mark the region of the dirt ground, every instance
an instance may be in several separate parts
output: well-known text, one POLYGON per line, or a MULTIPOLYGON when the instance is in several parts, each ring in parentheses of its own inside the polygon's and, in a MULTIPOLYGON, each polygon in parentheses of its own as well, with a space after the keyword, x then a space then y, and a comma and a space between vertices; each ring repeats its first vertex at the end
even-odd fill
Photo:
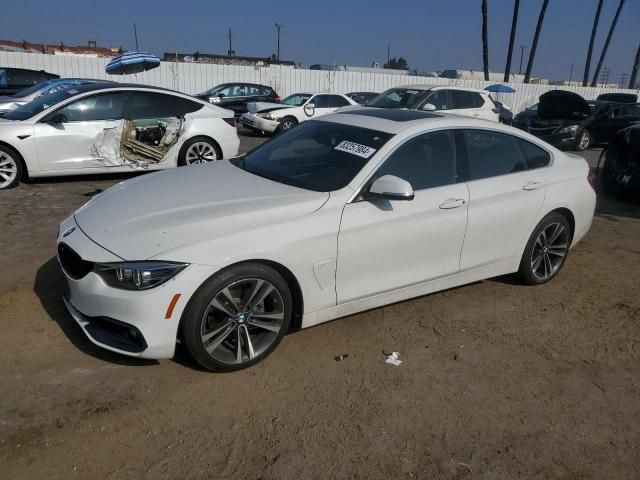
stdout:
MULTIPOLYGON (((0 252, 0 479, 375 479, 638 479, 640 472, 640 206, 600 196, 592 229, 584 241, 573 250, 561 275, 543 287, 525 287, 510 278, 494 279, 367 312, 287 336, 273 355, 255 368, 231 374, 212 374, 198 370, 182 351, 174 360, 155 362, 128 359, 93 347, 65 312, 62 302, 63 280, 54 259, 57 224, 92 195, 127 176, 40 180, 0 194, 0 252), (383 351, 400 351, 403 362, 398 368, 384 363, 383 351), (342 362, 333 358, 348 353, 342 362)), ((243 136, 243 148, 260 141, 252 136, 243 136)), ((586 153, 593 164, 598 152, 586 153)))

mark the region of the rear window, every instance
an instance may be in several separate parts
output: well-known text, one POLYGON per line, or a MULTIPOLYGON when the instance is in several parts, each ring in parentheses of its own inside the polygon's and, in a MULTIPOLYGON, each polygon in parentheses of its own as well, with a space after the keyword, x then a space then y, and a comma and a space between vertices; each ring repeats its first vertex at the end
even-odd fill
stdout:
POLYGON ((523 154, 518 144, 518 139, 510 135, 486 130, 465 130, 464 135, 466 144, 469 167, 469 181, 509 174, 527 170, 527 165, 523 154))
POLYGON ((425 90, 406 88, 394 88, 384 92, 367 103, 367 106, 382 108, 416 108, 421 101, 430 93, 430 90, 425 90))

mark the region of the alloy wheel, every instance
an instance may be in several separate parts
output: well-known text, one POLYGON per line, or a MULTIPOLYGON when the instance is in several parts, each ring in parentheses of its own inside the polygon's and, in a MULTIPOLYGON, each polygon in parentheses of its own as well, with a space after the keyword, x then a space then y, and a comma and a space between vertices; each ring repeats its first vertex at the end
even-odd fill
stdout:
POLYGON ((586 129, 582 131, 579 142, 579 146, 580 150, 584 150, 588 148, 590 144, 590 132, 586 129))
POLYGON ((257 278, 247 278, 230 283, 215 294, 205 311, 201 321, 200 337, 204 350, 214 359, 225 364, 238 365, 251 361, 265 352, 276 340, 285 319, 285 311, 282 295, 274 285, 265 280, 257 278))
POLYGON ((188 165, 205 163, 217 160, 217 155, 215 150, 213 146, 208 143, 203 141, 199 141, 194 143, 190 145, 186 153, 186 164, 188 165))
POLYGON ((4 188, 11 184, 15 179, 18 173, 18 169, 17 160, 7 153, 3 151, 0 151, 0 189, 4 188))
POLYGON ((541 280, 546 280, 552 277, 558 271, 562 264, 569 248, 569 237, 568 232, 564 225, 556 222, 550 224, 543 229, 536 239, 531 257, 531 269, 535 277, 541 280))
POLYGON ((285 120, 285 121, 281 123, 281 128, 283 131, 286 130, 291 129, 295 124, 293 121, 289 120, 285 120))

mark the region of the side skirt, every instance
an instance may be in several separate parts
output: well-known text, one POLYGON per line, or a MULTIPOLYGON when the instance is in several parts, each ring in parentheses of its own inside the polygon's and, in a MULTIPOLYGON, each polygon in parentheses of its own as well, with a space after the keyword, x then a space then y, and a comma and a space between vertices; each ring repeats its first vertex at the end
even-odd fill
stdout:
POLYGON ((518 272, 521 257, 512 258, 430 281, 356 300, 313 312, 307 313, 303 316, 301 328, 306 328, 335 319, 413 298, 498 276, 518 272))

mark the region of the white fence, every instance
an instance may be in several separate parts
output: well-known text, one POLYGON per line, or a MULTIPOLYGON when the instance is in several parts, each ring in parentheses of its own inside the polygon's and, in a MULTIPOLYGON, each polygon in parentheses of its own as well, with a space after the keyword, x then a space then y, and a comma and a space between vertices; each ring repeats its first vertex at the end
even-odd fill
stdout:
MULTIPOLYGON (((308 91, 345 93, 355 91, 368 91, 379 92, 401 84, 454 85, 481 89, 496 82, 489 82, 474 80, 455 80, 442 78, 390 75, 379 73, 339 71, 322 71, 277 67, 254 67, 162 62, 159 68, 135 75, 119 76, 105 74, 105 69, 108 59, 73 56, 12 52, 0 52, 0 67, 17 67, 44 70, 66 77, 100 78, 118 81, 140 83, 178 90, 190 94, 199 93, 221 83, 233 81, 244 81, 272 86, 283 97, 295 92, 308 91)), ((568 90, 579 94, 588 100, 595 99, 599 94, 607 92, 640 92, 620 89, 580 87, 569 87, 515 83, 506 83, 517 91, 511 94, 492 94, 496 100, 502 101, 517 112, 537 102, 539 95, 553 89, 568 90)))

